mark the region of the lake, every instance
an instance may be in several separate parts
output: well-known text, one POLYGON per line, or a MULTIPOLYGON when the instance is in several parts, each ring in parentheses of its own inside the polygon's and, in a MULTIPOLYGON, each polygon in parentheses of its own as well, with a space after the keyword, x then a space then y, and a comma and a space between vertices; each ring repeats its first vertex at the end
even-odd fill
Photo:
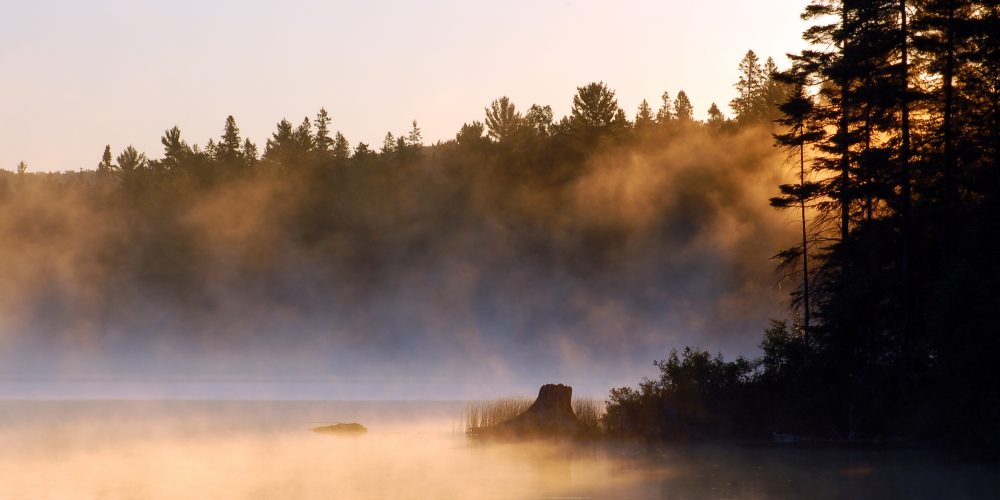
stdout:
POLYGON ((489 444, 469 440, 461 433, 464 402, 219 401, 0 401, 0 498, 5 499, 155 499, 202 498, 485 499, 603 498, 626 499, 701 499, 896 498, 917 499, 996 498, 1000 491, 1000 468, 994 464, 958 462, 936 453, 892 450, 865 451, 723 446, 682 446, 650 447, 601 444, 579 445, 552 443, 489 444), (332 436, 311 432, 311 428, 325 424, 357 421, 370 429, 362 436, 332 436))

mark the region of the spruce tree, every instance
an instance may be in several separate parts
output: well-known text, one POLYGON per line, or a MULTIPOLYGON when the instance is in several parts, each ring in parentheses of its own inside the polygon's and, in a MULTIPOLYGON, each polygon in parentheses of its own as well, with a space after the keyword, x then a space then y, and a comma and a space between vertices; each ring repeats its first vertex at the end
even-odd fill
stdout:
POLYGON ((332 157, 343 162, 351 157, 351 151, 350 144, 344 135, 340 131, 336 131, 332 149, 332 157))
POLYGON ((241 166, 245 163, 243 158, 242 143, 237 125, 233 116, 229 115, 226 120, 222 137, 216 148, 217 160, 224 165, 231 166, 241 166))
POLYGON ((670 124, 674 118, 673 109, 673 101, 671 100, 669 92, 665 91, 661 96, 661 105, 656 116, 656 123, 662 126, 670 124))
POLYGON ((707 112, 708 118, 707 124, 715 129, 719 129, 724 125, 726 120, 723 114, 716 104, 713 102, 707 112))
POLYGON ((693 106, 685 92, 682 90, 679 91, 674 103, 675 115, 678 121, 684 123, 691 122, 693 119, 693 106))
POLYGON ((397 147, 397 142, 392 133, 391 132, 387 132, 383 140, 383 143, 380 151, 380 155, 387 158, 392 157, 395 155, 397 147))
POLYGON ((257 163, 259 154, 257 146, 249 138, 244 141, 242 152, 246 167, 253 167, 257 163))
POLYGON ((771 205, 780 208, 788 208, 797 205, 800 210, 801 246, 785 251, 779 254, 787 264, 797 258, 802 262, 802 281, 801 294, 799 302, 803 310, 803 324, 804 341, 808 349, 811 320, 810 307, 809 243, 810 237, 807 220, 807 204, 814 199, 819 187, 817 183, 807 181, 806 149, 808 145, 816 142, 823 138, 824 130, 813 122, 815 109, 813 97, 809 95, 806 85, 806 75, 792 72, 776 77, 795 85, 793 94, 778 107, 782 115, 778 122, 786 131, 774 135, 777 145, 792 150, 797 161, 799 184, 785 184, 780 186, 782 196, 771 199, 771 205))
POLYGON ((299 126, 295 131, 293 135, 293 142, 295 145, 297 155, 301 158, 305 158, 309 153, 313 152, 316 145, 315 139, 312 133, 312 129, 310 121, 308 117, 305 117, 299 126))
POLYGON ((638 108, 634 123, 634 127, 638 130, 646 130, 650 128, 656 123, 650 107, 647 101, 643 99, 638 108))
POLYGON ((100 162, 98 165, 97 171, 102 174, 106 174, 112 172, 113 168, 113 164, 112 163, 113 159, 110 145, 106 145, 100 162))
POLYGON ((331 122, 331 118, 325 108, 321 108, 316 117, 315 124, 316 129, 315 138, 315 148, 321 155, 325 155, 331 152, 334 147, 334 140, 330 136, 330 131, 329 126, 331 122))
POLYGON ((739 95, 730 102, 730 106, 734 112, 737 123, 742 124, 754 122, 761 119, 761 98, 764 87, 764 73, 757 55, 749 49, 739 64, 739 81, 734 85, 739 95))
POLYGON ((282 119, 277 125, 277 130, 273 133, 271 138, 267 139, 263 156, 264 159, 272 163, 279 164, 285 164, 293 157, 296 147, 294 134, 291 123, 286 119, 282 119))

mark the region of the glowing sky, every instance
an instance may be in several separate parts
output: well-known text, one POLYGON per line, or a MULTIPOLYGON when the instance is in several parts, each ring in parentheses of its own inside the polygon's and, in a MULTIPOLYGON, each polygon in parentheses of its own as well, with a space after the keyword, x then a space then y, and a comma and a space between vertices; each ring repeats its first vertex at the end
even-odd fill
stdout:
POLYGON ((658 108, 660 93, 686 90, 700 119, 713 100, 728 114, 739 61, 748 48, 784 63, 784 53, 799 50, 804 23, 798 17, 807 0, 709 0, 687 1, 639 0, 523 0, 341 1, 305 0, 269 1, 19 0, 7 0, 0 7, 0 167, 12 171, 19 160, 27 161, 30 171, 91 169, 108 143, 116 153, 130 143, 155 158, 162 156, 159 138, 165 129, 178 124, 188 142, 201 144, 220 133, 226 116, 233 113, 244 135, 262 145, 283 116, 296 123, 325 106, 353 145, 362 140, 378 147, 385 132, 406 133, 413 118, 420 123, 426 143, 452 138, 464 121, 482 120, 483 108, 495 97, 508 94, 521 110, 535 103, 552 105, 557 118, 567 112, 576 86, 602 79, 615 89, 630 118, 643 97, 658 108))

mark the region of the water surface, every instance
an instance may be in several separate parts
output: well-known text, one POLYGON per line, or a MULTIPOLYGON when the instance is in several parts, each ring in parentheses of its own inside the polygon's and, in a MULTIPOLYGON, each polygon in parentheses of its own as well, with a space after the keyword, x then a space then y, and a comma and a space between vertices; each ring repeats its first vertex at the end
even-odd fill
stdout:
POLYGON ((737 499, 848 498, 994 498, 1000 490, 997 465, 959 462, 929 452, 818 450, 706 446, 652 448, 639 446, 573 445, 553 443, 485 444, 467 440, 461 432, 462 402, 382 402, 62 401, 0 402, 0 498, 125 498, 148 499, 201 498, 332 498, 355 499, 412 498, 512 499, 531 498, 737 499), (370 430, 359 437, 331 436, 310 432, 317 425, 358 421, 370 430))

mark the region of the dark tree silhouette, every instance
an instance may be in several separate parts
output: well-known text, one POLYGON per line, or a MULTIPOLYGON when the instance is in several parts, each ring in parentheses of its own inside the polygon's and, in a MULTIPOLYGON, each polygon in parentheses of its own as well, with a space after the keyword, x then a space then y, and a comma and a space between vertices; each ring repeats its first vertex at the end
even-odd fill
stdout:
POLYGON ((243 154, 242 143, 234 117, 231 115, 227 117, 222 138, 218 144, 216 150, 217 159, 222 165, 239 166, 244 166, 246 162, 243 154))
POLYGON ((112 163, 112 154, 110 145, 106 145, 101 160, 98 165, 97 170, 100 173, 109 173, 113 170, 114 166, 112 163))
POLYGON ((330 133, 330 127, 331 119, 325 108, 321 108, 316 117, 315 122, 316 131, 315 136, 315 147, 317 152, 321 155, 330 155, 335 147, 335 139, 331 138, 330 133))
POLYGON ((734 113, 736 121, 742 124, 761 120, 763 116, 763 110, 761 104, 761 98, 765 90, 766 78, 764 71, 760 64, 758 56, 750 49, 739 63, 739 80, 735 85, 738 95, 729 103, 734 113))
POLYGON ((648 130, 655 124, 655 118, 647 101, 643 99, 639 106, 634 122, 635 129, 648 130))
POLYGON ((681 90, 676 97, 674 105, 674 113, 678 121, 683 122, 689 122, 693 120, 693 106, 685 92, 681 90))
POLYGON ((146 168, 148 160, 145 155, 136 150, 133 146, 128 145, 116 159, 115 170, 123 174, 131 174, 146 168))
POLYGON ((661 96, 661 105, 657 112, 656 119, 657 124, 664 126, 669 125, 674 118, 673 103, 668 92, 665 91, 661 96))
POLYGON ((485 109, 485 123, 489 133, 489 137, 498 142, 504 142, 513 137, 518 131, 523 124, 523 118, 514 105, 506 95, 493 101, 489 107, 485 109))
POLYGON ((719 129, 725 124, 726 120, 725 116, 714 102, 713 102, 707 112, 708 118, 708 124, 715 129, 719 129))

